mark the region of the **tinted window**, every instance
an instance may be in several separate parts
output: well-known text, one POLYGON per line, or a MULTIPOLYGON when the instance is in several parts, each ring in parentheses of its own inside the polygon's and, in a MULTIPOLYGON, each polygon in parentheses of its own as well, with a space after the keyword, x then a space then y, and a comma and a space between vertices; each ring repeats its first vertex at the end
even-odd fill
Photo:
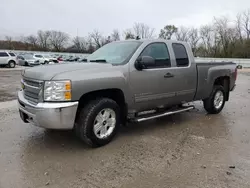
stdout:
POLYGON ((187 53, 185 48, 184 45, 176 43, 172 44, 172 45, 174 52, 176 60, 177 66, 180 67, 184 67, 189 65, 189 61, 187 53))
POLYGON ((9 53, 10 56, 14 57, 16 55, 13 53, 9 53))
POLYGON ((8 54, 5 52, 0 52, 0 57, 8 57, 8 54))
POLYGON ((167 67, 171 67, 171 64, 167 47, 165 43, 155 43, 148 45, 143 51, 140 56, 150 56, 154 58, 155 60, 155 64, 157 64, 153 67, 147 67, 150 68, 158 68, 163 67, 161 68, 167 67))
POLYGON ((35 55, 35 57, 39 58, 43 58, 42 57, 41 55, 35 55))

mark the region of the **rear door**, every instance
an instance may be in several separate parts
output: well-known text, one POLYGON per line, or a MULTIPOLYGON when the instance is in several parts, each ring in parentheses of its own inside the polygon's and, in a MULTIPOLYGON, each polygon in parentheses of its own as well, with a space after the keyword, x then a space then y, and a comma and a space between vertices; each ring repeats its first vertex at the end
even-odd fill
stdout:
POLYGON ((0 52, 0 64, 4 65, 8 64, 9 55, 5 52, 0 52))
POLYGON ((176 92, 176 95, 174 99, 175 103, 180 103, 180 102, 184 103, 187 102, 192 101, 195 95, 197 84, 197 73, 196 66, 194 62, 192 62, 193 58, 192 55, 192 51, 186 51, 189 49, 186 43, 185 44, 181 43, 172 43, 170 48, 171 50, 171 54, 173 58, 173 64, 174 64, 171 68, 171 73, 173 74, 174 78, 174 83, 173 90, 177 91, 176 92))

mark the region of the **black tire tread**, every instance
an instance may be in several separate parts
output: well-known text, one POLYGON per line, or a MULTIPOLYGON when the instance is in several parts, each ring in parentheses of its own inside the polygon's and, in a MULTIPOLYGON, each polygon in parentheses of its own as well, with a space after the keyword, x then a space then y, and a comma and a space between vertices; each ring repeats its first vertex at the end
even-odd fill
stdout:
POLYGON ((8 63, 8 67, 11 68, 15 68, 16 64, 17 63, 13 60, 10 60, 8 63), (14 63, 14 67, 11 67, 10 64, 12 61, 14 63))
POLYGON ((75 129, 76 135, 83 141, 88 145, 92 147, 97 147, 101 145, 101 144, 94 141, 94 140, 89 137, 88 132, 88 122, 89 122, 92 115, 97 107, 106 103, 112 103, 115 105, 117 105, 117 103, 111 99, 107 98, 101 98, 94 100, 85 105, 84 108, 80 109, 80 112, 76 120, 75 129))
POLYGON ((213 90, 210 95, 209 98, 205 99, 203 102, 204 107, 207 112, 211 114, 218 114, 223 108, 225 104, 225 90, 223 86, 219 85, 214 85, 213 90), (219 110, 215 109, 213 102, 215 94, 215 93, 219 90, 223 91, 224 95, 224 101, 222 106, 219 110))

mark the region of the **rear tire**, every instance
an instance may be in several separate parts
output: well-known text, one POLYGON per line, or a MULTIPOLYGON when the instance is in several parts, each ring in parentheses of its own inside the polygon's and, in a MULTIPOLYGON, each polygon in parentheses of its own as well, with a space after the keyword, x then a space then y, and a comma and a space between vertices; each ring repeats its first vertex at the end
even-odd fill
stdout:
POLYGON ((221 112, 221 111, 224 107, 226 99, 225 90, 223 86, 219 85, 214 85, 214 87, 212 93, 211 92, 210 97, 204 100, 203 103, 205 110, 210 114, 217 114, 221 112))
POLYGON ((101 98, 89 102, 85 107, 81 109, 76 120, 75 127, 74 127, 76 135, 83 141, 87 144, 92 147, 96 147, 103 146, 109 143, 113 139, 117 132, 119 128, 120 124, 120 109, 117 103, 111 99, 107 98, 101 98))
POLYGON ((14 60, 13 62, 12 60, 8 62, 8 67, 11 68, 15 68, 16 64, 14 60))

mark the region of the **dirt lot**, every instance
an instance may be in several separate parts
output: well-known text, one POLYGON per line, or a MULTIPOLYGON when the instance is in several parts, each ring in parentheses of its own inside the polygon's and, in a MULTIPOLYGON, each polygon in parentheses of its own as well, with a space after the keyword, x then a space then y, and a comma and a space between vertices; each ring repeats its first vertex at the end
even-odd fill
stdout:
POLYGON ((1 85, 0 90, 0 102, 5 101, 12 100, 17 98, 17 91, 19 90, 20 86, 21 72, 19 69, 15 70, 16 69, 9 71, 11 70, 3 70, 1 67, 0 70, 0 81, 1 85))
POLYGON ((115 140, 105 147, 94 149, 90 148, 78 141, 70 131, 62 132, 44 130, 21 122, 18 112, 16 100, 11 100, 15 98, 15 92, 19 86, 20 74, 14 71, 0 72, 1 89, 0 96, 1 101, 10 100, 6 102, 0 102, 0 188, 32 188, 37 187, 66 188, 91 187, 95 188, 116 187, 146 187, 197 188, 250 188, 250 182, 250 105, 250 73, 245 72, 238 75, 237 86, 236 90, 231 93, 230 100, 226 105, 222 113, 218 115, 206 115, 200 102, 195 103, 196 109, 192 111, 140 124, 129 124, 128 127, 123 127, 115 140))

